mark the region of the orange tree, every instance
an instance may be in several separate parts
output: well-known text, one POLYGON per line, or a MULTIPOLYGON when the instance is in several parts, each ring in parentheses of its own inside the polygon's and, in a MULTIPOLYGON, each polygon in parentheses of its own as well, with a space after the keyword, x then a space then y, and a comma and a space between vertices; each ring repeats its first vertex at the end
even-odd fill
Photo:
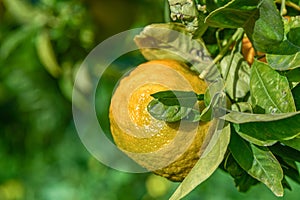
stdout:
MULTIPOLYGON (((121 135, 132 131, 138 134, 121 116, 117 122, 118 109, 131 111, 135 109, 147 109, 148 114, 142 111, 134 117, 137 122, 145 123, 144 117, 150 113, 153 118, 170 124, 186 121, 198 122, 211 121, 214 128, 209 130, 207 145, 202 148, 203 153, 174 193, 170 199, 179 199, 185 196, 212 174, 217 167, 221 168, 232 176, 239 191, 246 192, 252 185, 263 183, 277 196, 284 196, 284 188, 291 189, 287 177, 300 184, 300 178, 297 164, 300 160, 300 128, 299 124, 300 118, 299 112, 300 78, 299 74, 300 60, 300 7, 297 1, 283 1, 261 0, 247 1, 243 0, 223 1, 179 0, 169 0, 170 22, 159 24, 152 24, 146 27, 135 39, 144 57, 149 60, 171 59, 177 62, 185 62, 190 67, 191 73, 197 73, 200 78, 206 80, 208 87, 205 93, 194 93, 195 97, 203 97, 191 101, 190 92, 174 89, 164 90, 163 88, 150 90, 143 95, 148 95, 148 105, 138 104, 138 99, 134 102, 128 100, 128 105, 116 106, 117 98, 121 96, 126 99, 118 89, 112 103, 112 131, 115 141, 124 150, 128 150, 133 145, 132 141, 121 135), (193 109, 196 102, 204 101, 206 107, 202 109, 193 109), (122 120, 125 124, 122 131, 120 127, 122 120), (219 84, 219 91, 214 87, 219 84), (209 56, 213 56, 213 60, 209 60, 209 56)), ((124 88, 131 76, 136 76, 139 67, 121 82, 119 87, 124 88)), ((176 171, 168 171, 162 176, 171 177, 176 175, 176 171)), ((162 76, 159 71, 148 73, 158 77, 162 76)), ((179 81, 164 77, 165 82, 179 81)), ((134 144, 135 150, 139 151, 137 146, 143 142, 134 144)), ((123 92, 131 96, 131 89, 123 92)), ((151 170, 151 165, 140 164, 151 170)), ((181 168, 185 168, 187 164, 183 162, 181 168)), ((155 67, 148 63, 150 69, 155 67)), ((147 83, 147 76, 143 79, 147 83)), ((151 121, 156 124, 160 121, 151 121)))

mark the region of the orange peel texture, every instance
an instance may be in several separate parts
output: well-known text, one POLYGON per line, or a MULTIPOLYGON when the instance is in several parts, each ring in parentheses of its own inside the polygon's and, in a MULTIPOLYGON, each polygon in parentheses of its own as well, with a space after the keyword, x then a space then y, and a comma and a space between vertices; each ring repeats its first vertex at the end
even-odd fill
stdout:
MULTIPOLYGON (((152 99, 151 94, 161 91, 170 90, 194 91, 198 94, 204 94, 207 87, 206 83, 202 80, 184 64, 173 60, 155 60, 141 64, 128 75, 121 80, 114 93, 111 102, 109 115, 112 135, 115 143, 119 148, 140 165, 153 172, 174 181, 182 181, 199 159, 202 152, 202 146, 207 134, 211 122, 199 122, 195 123, 184 121, 169 123, 155 119, 147 112, 147 106, 152 99)), ((196 108, 203 109, 203 102, 197 102, 196 108)))

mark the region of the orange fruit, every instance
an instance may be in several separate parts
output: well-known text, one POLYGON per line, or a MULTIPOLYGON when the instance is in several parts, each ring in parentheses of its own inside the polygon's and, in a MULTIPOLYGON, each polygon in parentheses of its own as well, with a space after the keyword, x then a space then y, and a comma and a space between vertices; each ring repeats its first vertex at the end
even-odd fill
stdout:
MULTIPOLYGON (((186 176, 198 160, 202 152, 202 145, 206 137, 210 122, 199 122, 195 123, 182 120, 178 122, 170 123, 153 118, 147 111, 147 106, 153 98, 149 95, 160 91, 171 90, 193 91, 199 94, 204 94, 207 87, 206 83, 202 80, 183 63, 171 60, 154 60, 142 64, 137 67, 127 76, 121 80, 113 95, 111 102, 109 116, 112 136, 117 146, 130 157, 140 165, 153 172, 174 181, 182 181, 186 176)), ((194 107, 198 109, 203 108, 203 102, 199 101, 194 107)))
POLYGON ((261 52, 256 52, 252 45, 252 44, 248 37, 244 37, 242 40, 242 54, 244 58, 248 63, 250 65, 252 65, 256 56, 261 57, 257 60, 263 61, 261 62, 266 62, 265 54, 261 52))

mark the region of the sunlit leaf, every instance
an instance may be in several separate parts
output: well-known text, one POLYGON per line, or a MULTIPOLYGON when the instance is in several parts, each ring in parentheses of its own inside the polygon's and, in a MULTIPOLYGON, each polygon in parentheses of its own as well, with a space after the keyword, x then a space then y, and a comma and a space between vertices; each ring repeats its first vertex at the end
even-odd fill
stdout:
POLYGON ((36 45, 38 55, 41 61, 45 68, 52 76, 57 78, 57 77, 61 75, 62 71, 59 65, 58 64, 55 53, 52 46, 49 34, 46 30, 42 30, 38 36, 37 38, 36 45))
POLYGON ((234 112, 238 112, 242 114, 243 113, 252 113, 253 111, 252 105, 248 102, 237 102, 231 105, 231 111, 228 111, 229 113, 234 112))
MULTIPOLYGON (((275 45, 281 44, 284 38, 284 27, 282 22, 281 17, 274 3, 274 1, 270 0, 258 0, 252 1, 238 0, 234 0, 225 5, 225 6, 215 10, 206 18, 206 22, 211 26, 227 28, 238 28, 242 27, 246 31, 247 35, 250 39, 254 45, 255 49, 264 52, 279 52, 284 50, 278 49, 275 45)), ((291 44, 291 51, 293 54, 294 49, 291 44)), ((286 53, 290 49, 285 49, 286 53)))
POLYGON ((209 121, 213 118, 222 116, 226 114, 225 108, 227 107, 227 102, 226 95, 224 89, 224 84, 223 79, 219 78, 213 82, 209 84, 208 88, 205 93, 204 98, 205 105, 207 105, 205 108, 202 112, 200 117, 202 121, 209 121))
MULTIPOLYGON (((191 91, 180 91, 166 90, 168 91, 163 91, 155 93, 156 94, 151 94, 151 96, 158 100, 165 105, 169 105, 170 106, 175 105, 188 106, 192 107, 196 102, 197 100, 201 100, 199 99, 197 98, 197 94, 191 91)), ((200 99, 202 100, 204 99, 200 99)))
POLYGON ((226 112, 230 112, 221 118, 224 119, 230 122, 238 124, 246 123, 251 122, 263 122, 274 121, 283 119, 287 118, 300 114, 300 112, 285 113, 267 114, 258 114, 241 112, 233 111, 228 111, 226 112))
POLYGON ((206 19, 206 23, 207 23, 211 26, 227 28, 236 28, 243 27, 249 24, 252 26, 248 28, 253 27, 253 23, 258 19, 258 8, 259 0, 252 1, 248 1, 236 0, 235 1, 231 1, 222 7, 219 8, 210 13, 210 14, 206 19))
POLYGON ((186 117, 190 120, 195 121, 200 118, 200 111, 196 110, 193 108, 197 100, 203 100, 203 95, 197 95, 196 93, 189 91, 173 91, 170 90, 158 92, 150 95, 155 98, 155 99, 150 102, 147 107, 148 112, 156 119, 165 121, 170 122, 175 122, 180 120, 186 117), (191 111, 193 113, 190 115, 189 115, 191 111))
POLYGON ((295 112, 296 109, 293 97, 291 91, 289 87, 289 83, 286 77, 281 75, 266 64, 261 62, 255 61, 252 66, 251 70, 250 83, 250 91, 252 103, 257 106, 265 110, 265 113, 282 113, 295 112))
POLYGON ((162 120, 168 122, 175 122, 180 120, 186 117, 192 110, 192 108, 190 107, 185 107, 178 105, 166 105, 156 99, 154 99, 148 104, 147 109, 150 114, 155 118, 159 120, 162 120))
POLYGON ((225 94, 220 92, 221 93, 216 93, 211 100, 210 104, 206 107, 205 108, 202 112, 200 116, 200 119, 203 121, 209 121, 213 118, 215 117, 219 117, 225 114, 226 113, 225 109, 220 109, 218 108, 222 108, 226 106, 226 101, 225 94))
MULTIPOLYGON (((289 70, 293 69, 298 68, 300 67, 300 52, 296 52, 298 53, 290 55, 267 54, 266 56, 269 66, 276 70, 289 70)), ((300 33, 300 30, 299 31, 300 33)))
POLYGON ((234 124, 235 130, 245 139, 255 144, 260 145, 270 145, 276 142, 276 141, 289 140, 294 138, 300 134, 300 115, 298 114, 287 118, 281 119, 281 120, 261 122, 252 122, 240 124, 234 124))
MULTIPOLYGON (((193 35, 189 33, 183 25, 176 23, 169 23, 167 24, 154 24, 146 26, 140 34, 135 37, 135 42, 139 48, 144 57, 148 60, 163 59, 170 59, 177 60, 183 62, 189 62, 198 73, 200 73, 209 66, 213 62, 204 44, 198 40, 193 39, 193 35)), ((214 81, 219 75, 219 70, 215 66, 209 73, 205 79, 214 81)))
POLYGON ((283 172, 279 162, 278 161, 272 153, 265 147, 258 147, 252 144, 250 144, 253 154, 254 159, 252 167, 248 170, 249 174, 263 183, 277 196, 283 196, 283 187, 281 183, 281 182, 283 178, 283 172))
POLYGON ((272 190, 272 192, 278 196, 283 196, 283 188, 281 184, 281 180, 283 179, 283 173, 279 163, 271 152, 267 148, 259 147, 247 142, 235 134, 232 134, 230 143, 229 148, 232 154, 235 159, 244 170, 248 172, 251 176, 262 182, 272 190))
POLYGON ((184 197, 210 176, 217 168, 223 159, 229 143, 230 137, 230 125, 228 124, 223 127, 219 127, 220 123, 220 120, 214 120, 215 125, 214 129, 210 130, 212 135, 210 142, 214 145, 208 145, 208 146, 201 157, 194 167, 188 175, 179 186, 169 200, 175 200, 180 199, 184 197))

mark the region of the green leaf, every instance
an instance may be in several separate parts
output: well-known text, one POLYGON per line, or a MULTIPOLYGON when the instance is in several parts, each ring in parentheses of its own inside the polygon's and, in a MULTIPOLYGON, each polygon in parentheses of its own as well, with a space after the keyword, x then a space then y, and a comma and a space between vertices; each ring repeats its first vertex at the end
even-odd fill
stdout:
POLYGON ((255 22, 253 30, 248 30, 248 27, 244 27, 248 37, 251 39, 252 43, 256 50, 264 52, 279 52, 283 50, 278 50, 275 45, 277 45, 283 41, 284 37, 284 28, 281 16, 277 9, 273 0, 261 0, 259 4, 259 19, 255 22))
POLYGON ((253 162, 254 158, 251 146, 250 145, 247 141, 244 140, 239 136, 235 133, 234 133, 232 134, 231 135, 231 141, 230 139, 229 149, 235 159, 242 168, 247 171, 252 167, 253 162))
POLYGON ((294 138, 300 134, 300 114, 298 114, 291 117, 279 120, 274 121, 260 122, 252 122, 240 124, 234 124, 235 129, 238 133, 241 136, 245 139, 255 144, 260 145, 271 145, 275 143, 277 141, 289 140, 294 138))
POLYGON ((201 113, 197 110, 196 109, 192 109, 189 113, 184 119, 185 120, 192 122, 197 122, 201 120, 201 113))
POLYGON ((209 105, 211 100, 211 96, 209 88, 208 88, 205 93, 204 96, 204 102, 205 106, 208 106, 209 105))
POLYGON ((298 136, 290 140, 285 140, 281 141, 282 143, 299 151, 300 151, 300 136, 298 136))
POLYGON ((277 46, 283 41, 284 37, 284 27, 282 22, 281 17, 273 1, 274 0, 257 0, 253 1, 239 0, 233 0, 224 6, 212 12, 206 19, 206 23, 211 26, 223 28, 238 28, 242 27, 245 31, 252 42, 256 50, 264 52, 278 52, 277 46))
POLYGON ((213 117, 213 109, 217 103, 219 98, 219 94, 216 94, 211 100, 209 104, 208 103, 207 107, 205 107, 200 116, 201 120, 204 121, 210 121, 213 117))
POLYGON ((268 63, 273 69, 278 70, 289 70, 293 69, 298 68, 300 67, 300 52, 295 53, 297 54, 288 55, 284 55, 268 54, 266 56, 268 63))
POLYGON ((222 78, 217 78, 214 82, 210 83, 207 89, 204 97, 204 101, 207 106, 202 112, 200 117, 202 121, 209 121, 213 118, 215 117, 219 117, 226 114, 225 108, 227 107, 226 95, 224 89, 224 83, 222 78))
POLYGON ((295 104, 297 110, 300 110, 300 84, 297 85, 297 86, 292 89, 292 93, 294 98, 295 104))
POLYGON ((270 146, 276 143, 278 141, 274 139, 262 139, 258 138, 258 139, 254 136, 250 135, 252 134, 247 134, 247 132, 244 132, 240 131, 240 125, 238 124, 233 124, 233 128, 234 127, 236 132, 244 139, 247 141, 248 141, 256 145, 261 146, 270 146))
MULTIPOLYGON (((290 70, 285 74, 289 82, 300 82, 300 68, 295 68, 297 69, 290 70)), ((294 97, 295 99, 295 96, 294 97)))
POLYGON ((231 139, 229 146, 230 151, 235 159, 242 168, 250 174, 250 175, 263 183, 272 190, 273 193, 278 196, 283 196, 283 188, 281 184, 281 180, 283 179, 283 172, 279 163, 276 159, 274 155, 266 148, 262 147, 258 147, 249 143, 245 141, 236 134, 232 134, 231 139))
POLYGON ((289 183, 286 178, 285 176, 282 181, 282 185, 284 189, 292 190, 292 189, 289 183))
POLYGON ((286 55, 295 54, 300 51, 299 39, 298 41, 297 38, 299 38, 299 32, 298 30, 300 26, 299 24, 300 20, 300 17, 298 16, 294 17, 291 17, 290 20, 284 20, 283 18, 284 26, 284 30, 285 36, 282 42, 272 48, 273 47, 270 47, 270 51, 265 51, 268 53, 273 54, 277 54, 286 55))
POLYGON ((283 119, 291 117, 295 115, 300 114, 300 112, 285 113, 267 114, 258 114, 241 112, 233 111, 228 111, 226 112, 230 112, 221 118, 224 119, 227 121, 238 124, 246 123, 251 122, 263 122, 274 121, 283 119))
POLYGON ((37 19, 41 20, 40 18, 42 13, 30 4, 28 2, 19 0, 3 0, 3 3, 7 9, 19 22, 26 23, 32 23, 33 21, 33 19, 37 19))
POLYGON ((149 113, 156 119, 165 121, 170 122, 175 122, 180 120, 184 118, 191 121, 200 121, 200 111, 193 109, 194 106, 197 100, 203 100, 204 95, 202 94, 198 95, 191 91, 175 91, 170 90, 158 92, 150 95, 155 98, 155 99, 150 102, 147 107, 149 113))
POLYGON ((279 161, 281 165, 285 176, 290 178, 296 182, 296 183, 300 184, 300 176, 298 168, 298 162, 291 160, 283 158, 277 155, 276 156, 277 160, 279 161))
POLYGON ((203 121, 209 121, 214 118, 217 117, 219 118, 225 114, 226 112, 224 108, 226 105, 226 98, 225 93, 219 92, 221 93, 216 93, 213 97, 210 103, 202 112, 200 116, 200 119, 203 121), (221 108, 223 109, 220 109, 221 108))
POLYGON ((246 113, 252 113, 253 111, 252 105, 248 102, 239 102, 235 103, 231 105, 231 110, 233 110, 228 112, 231 113, 233 111, 233 112, 237 112, 241 114, 246 113))
POLYGON ((297 46, 285 38, 282 42, 276 45, 275 43, 273 47, 269 47, 269 50, 261 50, 262 52, 271 53, 269 54, 274 54, 287 55, 294 54, 300 51, 300 46, 297 46))
POLYGON ((188 107, 182 107, 179 105, 175 105, 171 106, 163 104, 163 103, 156 99, 154 99, 148 104, 147 109, 150 114, 155 118, 159 120, 162 120, 168 122, 175 122, 180 120, 188 116, 189 113, 191 112, 192 108, 188 107))
POLYGON ((294 181, 299 184, 300 184, 300 176, 297 165, 296 166, 296 162, 292 161, 287 162, 284 160, 283 160, 279 157, 278 159, 281 165, 285 176, 287 176, 294 181))
POLYGON ((281 183, 281 182, 283 178, 283 172, 279 162, 278 161, 268 148, 264 147, 258 147, 252 144, 250 144, 253 154, 254 159, 252 167, 248 171, 249 174, 266 185, 276 196, 283 196, 283 187, 281 183))
POLYGON ((227 158, 225 160, 224 166, 225 170, 227 170, 234 179, 235 184, 239 192, 247 192, 250 188, 252 186, 258 183, 259 183, 259 181, 250 176, 246 171, 242 169, 233 157, 232 154, 229 154, 227 158))
POLYGON ((300 151, 298 151, 294 149, 287 146, 285 146, 279 143, 276 143, 276 144, 269 147, 269 148, 273 153, 274 154, 279 156, 285 160, 288 160, 300 162, 300 151))
POLYGON ((213 174, 212 173, 216 170, 223 159, 229 143, 230 137, 230 125, 226 123, 224 127, 224 121, 215 119, 212 123, 215 124, 209 128, 209 134, 211 138, 209 141, 208 145, 204 151, 204 152, 196 164, 191 171, 179 186, 174 193, 170 198, 170 200, 175 200, 180 199, 184 197, 188 194, 200 184, 213 174))
MULTIPOLYGON (((140 34, 136 36, 134 40, 143 55, 147 60, 166 59, 170 59, 188 63, 192 64, 194 69, 199 73, 200 73, 209 66, 212 64, 212 60, 205 46, 201 41, 193 39, 193 35, 189 33, 183 25, 176 23, 169 23, 167 24, 154 24, 146 26, 140 34)), ((218 67, 214 67, 205 78, 209 81, 210 80, 214 81, 219 75, 218 67)))
POLYGON ((210 13, 205 22, 209 25, 214 27, 229 28, 237 28, 246 26, 248 24, 252 24, 251 27, 253 27, 253 25, 258 18, 258 8, 259 0, 247 1, 237 0, 233 0, 235 1, 231 1, 224 6, 217 9, 210 13))
POLYGON ((250 68, 249 66, 240 53, 235 53, 231 59, 231 55, 225 56, 220 63, 221 70, 221 74, 226 78, 225 87, 227 93, 230 97, 232 99, 242 98, 246 96, 246 95, 249 91, 250 77, 250 68))
POLYGON ((23 42, 29 38, 35 32, 37 28, 36 26, 29 25, 29 26, 27 25, 13 32, 9 35, 5 39, 2 43, 0 47, 0 58, 4 60, 6 60, 10 54, 11 56, 13 52, 22 42, 23 42))
POLYGON ((299 47, 300 47, 300 27, 296 27, 298 28, 294 28, 290 29, 289 33, 287 34, 287 38, 290 42, 299 47))
POLYGON ((151 96, 158 100, 165 105, 173 106, 174 105, 178 105, 190 107, 193 107, 197 100, 200 100, 197 98, 197 94, 191 91, 181 91, 167 90, 169 91, 164 91, 158 92, 154 94, 151 94, 151 96))
POLYGON ((251 70, 250 83, 250 90, 251 98, 253 105, 264 109, 266 113, 282 113, 295 112, 296 110, 295 104, 293 98, 291 91, 289 87, 289 83, 286 77, 281 75, 266 64, 261 62, 255 61, 252 66, 251 70))
POLYGON ((206 7, 208 11, 208 12, 212 12, 212 11, 216 10, 216 9, 224 6, 232 0, 215 0, 213 1, 206 1, 206 7))
POLYGON ((38 55, 41 62, 44 66, 47 71, 54 77, 57 78, 62 74, 62 70, 58 63, 54 50, 52 45, 50 36, 49 32, 45 29, 43 30, 41 30, 36 40, 36 46, 38 55))

